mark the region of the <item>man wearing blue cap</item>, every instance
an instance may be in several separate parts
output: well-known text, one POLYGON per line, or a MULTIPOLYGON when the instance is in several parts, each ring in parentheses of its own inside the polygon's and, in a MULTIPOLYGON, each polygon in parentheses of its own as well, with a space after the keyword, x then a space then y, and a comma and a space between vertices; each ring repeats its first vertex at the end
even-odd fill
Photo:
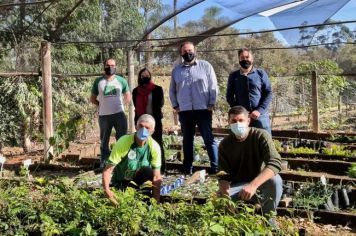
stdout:
POLYGON ((154 131, 155 125, 155 120, 150 114, 145 114, 140 116, 137 122, 136 128, 137 132, 122 136, 115 144, 111 153, 107 161, 102 175, 103 181, 103 187, 106 195, 114 204, 118 204, 114 194, 110 188, 110 181, 113 187, 124 189, 129 185, 131 181, 135 182, 137 186, 141 185, 147 181, 151 181, 153 186, 152 191, 152 196, 159 202, 160 194, 161 176, 160 172, 161 164, 161 150, 159 145, 151 136, 154 131))

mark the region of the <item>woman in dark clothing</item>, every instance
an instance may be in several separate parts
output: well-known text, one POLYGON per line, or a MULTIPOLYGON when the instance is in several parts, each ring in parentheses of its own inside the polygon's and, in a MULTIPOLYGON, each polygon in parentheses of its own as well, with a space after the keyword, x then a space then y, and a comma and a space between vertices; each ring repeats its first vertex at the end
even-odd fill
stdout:
POLYGON ((155 127, 155 131, 152 136, 157 142, 160 145, 162 154, 162 162, 161 173, 164 173, 165 169, 165 157, 163 147, 162 132, 163 134, 162 124, 162 120, 161 122, 163 116, 162 112, 162 108, 164 103, 163 88, 153 83, 150 71, 146 68, 139 70, 138 77, 138 86, 134 89, 132 94, 133 98, 133 102, 135 107, 135 123, 142 114, 149 114, 153 116, 156 123, 155 127))

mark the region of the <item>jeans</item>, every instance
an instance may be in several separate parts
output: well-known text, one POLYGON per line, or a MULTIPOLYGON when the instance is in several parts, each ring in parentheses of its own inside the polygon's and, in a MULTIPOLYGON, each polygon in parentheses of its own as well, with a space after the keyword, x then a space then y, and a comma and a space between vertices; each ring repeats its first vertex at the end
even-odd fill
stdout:
MULTIPOLYGON (((260 203, 262 207, 262 213, 265 214, 270 214, 271 212, 275 212, 281 198, 283 190, 282 181, 281 177, 277 174, 263 184, 259 187, 256 193, 252 198, 251 200, 256 203, 260 203)), ((230 191, 230 195, 233 200, 239 200, 238 195, 238 194, 241 190, 247 183, 233 183, 235 184, 231 184, 230 191)))
POLYGON ((99 116, 100 138, 101 143, 100 147, 101 153, 101 163, 105 163, 105 162, 108 158, 110 154, 109 143, 110 137, 112 130, 112 128, 114 128, 116 132, 115 136, 117 141, 121 136, 122 136, 126 134, 128 128, 126 116, 124 112, 115 113, 115 114, 99 116))
POLYGON ((183 111, 179 112, 179 120, 181 124, 181 128, 183 135, 183 150, 184 158, 183 162, 184 172, 188 174, 192 174, 192 167, 194 150, 194 146, 193 144, 195 132, 195 128, 197 125, 201 134, 209 156, 211 168, 211 173, 216 173, 218 165, 218 160, 217 156, 218 148, 212 132, 212 112, 208 110, 194 110, 190 111, 183 111))
POLYGON ((271 135, 271 126, 269 117, 269 113, 264 113, 266 114, 261 114, 257 120, 255 120, 251 119, 251 121, 250 126, 253 127, 264 129, 271 135))

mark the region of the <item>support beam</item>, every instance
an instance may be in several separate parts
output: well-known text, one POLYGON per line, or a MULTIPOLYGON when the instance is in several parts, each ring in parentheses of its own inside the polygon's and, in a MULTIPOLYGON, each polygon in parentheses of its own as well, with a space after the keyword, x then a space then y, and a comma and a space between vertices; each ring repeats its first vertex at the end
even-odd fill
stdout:
POLYGON ((312 119, 313 125, 313 131, 315 132, 319 132, 319 119, 318 100, 318 82, 317 75, 316 71, 313 71, 312 74, 312 113, 313 121, 312 119))
MULTIPOLYGON (((134 51, 129 49, 127 52, 127 57, 128 75, 128 82, 132 95, 132 91, 134 87, 134 62, 133 64, 134 56, 134 51)), ((131 101, 129 105, 129 110, 128 129, 129 133, 131 133, 135 131, 134 115, 134 111, 133 102, 131 101)))
POLYGON ((43 113, 43 117, 44 139, 44 161, 48 158, 50 153, 53 153, 53 149, 49 143, 49 138, 53 136, 53 113, 52 106, 52 86, 51 63, 51 44, 46 41, 41 41, 41 52, 42 74, 42 81, 43 113))

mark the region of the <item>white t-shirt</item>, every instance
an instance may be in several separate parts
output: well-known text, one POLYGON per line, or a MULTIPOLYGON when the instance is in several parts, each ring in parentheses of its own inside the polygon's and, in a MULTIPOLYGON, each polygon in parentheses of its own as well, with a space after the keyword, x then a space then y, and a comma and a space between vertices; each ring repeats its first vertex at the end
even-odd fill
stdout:
POLYGON ((115 75, 113 79, 109 81, 104 77, 100 77, 95 80, 92 89, 92 94, 96 96, 99 103, 99 116, 105 115, 109 115, 113 114, 118 113, 124 110, 122 94, 129 92, 129 87, 127 81, 122 77, 115 75))

